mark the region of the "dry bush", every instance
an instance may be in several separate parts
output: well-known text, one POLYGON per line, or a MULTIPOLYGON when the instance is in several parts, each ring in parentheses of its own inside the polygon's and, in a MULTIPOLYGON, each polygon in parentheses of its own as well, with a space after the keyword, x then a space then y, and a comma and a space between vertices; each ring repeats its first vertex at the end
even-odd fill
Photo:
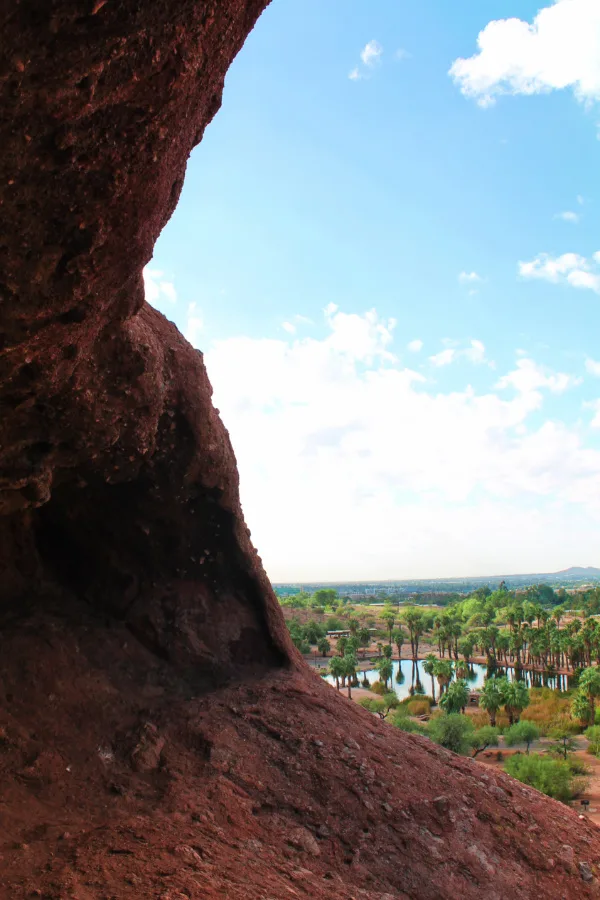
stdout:
POLYGON ((430 715, 431 705, 429 698, 423 698, 421 699, 413 699, 405 705, 410 716, 430 715))
POLYGON ((521 713, 521 718, 534 722, 539 729, 541 734, 545 736, 555 728, 564 723, 571 720, 570 713, 570 699, 561 695, 549 688, 531 689, 529 707, 521 713))

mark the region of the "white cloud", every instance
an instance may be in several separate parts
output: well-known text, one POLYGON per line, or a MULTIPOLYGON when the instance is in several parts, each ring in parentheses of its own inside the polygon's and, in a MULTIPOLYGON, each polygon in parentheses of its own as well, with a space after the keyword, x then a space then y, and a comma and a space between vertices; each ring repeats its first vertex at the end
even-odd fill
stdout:
POLYGON ((371 67, 379 62, 383 53, 383 48, 377 40, 373 39, 366 44, 360 54, 362 63, 366 66, 371 67))
POLYGON ((348 73, 348 78, 353 81, 363 80, 369 78, 372 70, 381 62, 383 53, 383 48, 377 40, 373 39, 366 44, 360 53, 361 66, 356 66, 348 73))
MULTIPOLYGON (((575 383, 570 374, 549 372, 527 358, 499 380, 502 387, 476 390, 468 385, 456 391, 428 385, 421 375, 399 363, 393 352, 396 325, 372 312, 352 316, 330 306, 326 315, 327 335, 322 339, 292 337, 276 340, 237 337, 213 343, 205 357, 215 396, 236 451, 244 512, 270 576, 275 579, 379 578, 512 571, 551 571, 572 564, 573 557, 598 561, 596 541, 600 518, 600 452, 586 446, 578 429, 549 417, 544 408, 558 392, 575 383)), ((467 349, 480 354, 481 347, 473 341, 467 349)))
POLYGON ((287 332, 290 334, 295 334, 296 330, 296 326, 291 323, 287 321, 286 321, 282 323, 282 328, 287 332))
POLYGON ((600 377, 600 362, 588 358, 585 363, 586 371, 591 374, 595 376, 600 377))
MULTIPOLYGON (((494 368, 495 364, 487 359, 485 353, 485 345, 480 341, 472 338, 468 347, 461 349, 455 346, 448 346, 442 351, 434 355, 429 357, 429 362, 434 366, 438 368, 443 367, 459 360, 462 358, 476 365, 484 364, 494 368)), ((447 339, 443 342, 446 344, 456 343, 447 339)))
POLYGON ((419 339, 411 340, 407 345, 407 349, 411 352, 415 353, 420 351, 423 347, 423 341, 419 339))
POLYGON ((456 358, 457 351, 453 348, 448 348, 438 353, 429 357, 429 362, 436 367, 442 367, 451 364, 456 358))
POLYGON ((581 383, 582 379, 566 373, 557 373, 535 363, 532 359, 520 357, 517 361, 515 369, 500 378, 496 385, 497 389, 514 388, 519 394, 532 396, 542 388, 558 394, 581 383))
POLYGON ((147 265, 143 270, 143 277, 146 301, 152 305, 153 307, 166 314, 172 316, 174 311, 170 308, 177 302, 177 295, 174 283, 164 277, 164 273, 160 270, 151 268, 147 265))
POLYGON ((590 289, 600 294, 600 271, 596 269, 600 264, 600 252, 594 253, 590 261, 579 254, 569 252, 555 258, 544 252, 531 261, 518 263, 519 275, 526 278, 546 280, 552 283, 566 283, 574 287, 590 289))
POLYGON ((580 218, 579 214, 575 212, 571 211, 565 211, 555 215, 554 218, 562 219, 563 221, 575 224, 579 223, 580 218))
POLYGON ((583 404, 584 406, 593 410, 594 410, 594 414, 590 422, 590 426, 593 428, 600 428, 600 399, 583 404))
POLYGON ((202 318, 198 314, 196 303, 189 303, 187 321, 183 333, 186 338, 193 346, 197 347, 200 342, 200 336, 204 327, 204 323, 202 318))
POLYGON ((556 2, 540 10, 531 24, 517 18, 493 20, 480 32, 477 40, 478 52, 470 58, 459 58, 452 65, 450 73, 464 95, 475 98, 481 106, 490 106, 500 94, 533 94, 571 88, 580 101, 589 102, 600 100, 600 3, 596 0, 556 0, 556 2))
POLYGON ((458 276, 460 284, 476 284, 481 282, 482 280, 481 276, 477 272, 473 271, 469 272, 463 271, 458 276))

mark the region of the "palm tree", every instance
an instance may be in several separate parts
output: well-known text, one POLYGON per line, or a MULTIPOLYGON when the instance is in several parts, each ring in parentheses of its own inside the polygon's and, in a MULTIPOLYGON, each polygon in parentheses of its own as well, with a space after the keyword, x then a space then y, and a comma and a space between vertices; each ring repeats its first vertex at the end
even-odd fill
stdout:
POLYGON ((394 630, 392 636, 393 640, 396 645, 398 652, 398 656, 401 660, 402 652, 402 648, 404 641, 405 633, 399 628, 394 630))
POLYGON ((438 661, 433 653, 429 653, 423 662, 423 669, 425 673, 431 677, 432 693, 433 702, 436 703, 435 692, 435 666, 438 661))
POLYGON ((333 656, 329 665, 330 674, 334 677, 336 683, 336 687, 339 692, 340 689, 340 678, 344 676, 346 671, 344 659, 339 656, 333 656))
POLYGON ((463 712, 468 702, 469 696, 469 690, 466 681, 461 679, 450 684, 446 691, 440 699, 440 706, 447 714, 463 712))
POLYGON ((490 725, 496 728, 496 719, 497 713, 503 705, 503 697, 501 689, 497 678, 491 677, 486 680, 480 695, 479 706, 488 713, 490 720, 490 725))
POLYGON ((451 660, 445 660, 436 660, 434 666, 434 673, 440 687, 440 697, 451 681, 453 674, 453 664, 451 660))
POLYGON ((344 636, 340 636, 337 641, 336 648, 338 652, 340 657, 344 656, 348 643, 348 638, 344 636))
POLYGON ((363 656, 364 654, 364 650, 369 646, 371 637, 369 629, 366 627, 361 627, 358 633, 358 638, 360 642, 360 645, 363 649, 363 656))
POLYGON ((392 640, 392 633, 396 620, 395 613, 391 610, 385 610, 381 617, 385 624, 387 628, 388 632, 389 643, 391 646, 392 640))
POLYGON ((352 695, 351 692, 352 682, 356 675, 356 663, 357 665, 356 657, 352 654, 347 654, 342 660, 347 681, 348 698, 351 699, 352 695))
POLYGON ((393 673, 393 666, 392 661, 383 656, 376 664, 376 668, 379 673, 379 678, 383 681, 384 687, 387 691, 388 682, 391 678, 393 673))
POLYGON ((507 679, 500 679, 501 683, 500 688, 506 712, 508 715, 510 725, 513 725, 515 721, 518 722, 522 711, 529 705, 530 699, 530 694, 525 682, 518 680, 510 681, 507 679))
POLYGON ((317 643, 317 648, 319 652, 322 656, 326 657, 331 648, 330 643, 326 637, 320 637, 317 643))
POLYGON ((597 667, 588 667, 582 673, 579 680, 579 692, 587 697, 590 709, 590 720, 593 725, 595 719, 595 707, 596 699, 600 694, 600 669, 597 667))

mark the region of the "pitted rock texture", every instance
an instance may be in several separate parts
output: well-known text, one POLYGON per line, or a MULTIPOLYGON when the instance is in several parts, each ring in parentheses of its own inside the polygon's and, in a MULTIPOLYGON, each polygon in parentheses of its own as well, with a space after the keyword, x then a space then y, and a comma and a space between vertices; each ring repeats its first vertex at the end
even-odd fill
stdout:
POLYGON ((43 897, 47 900, 129 898, 216 900, 282 900, 287 897, 317 900, 449 900, 530 900, 536 898, 579 900, 600 896, 600 840, 597 826, 579 820, 575 812, 476 762, 453 756, 425 739, 403 733, 363 711, 308 671, 280 670, 198 696, 180 671, 141 646, 120 622, 105 622, 91 612, 77 620, 37 611, 25 625, 15 622, 5 627, 0 662, 0 898, 43 897))
POLYGON ((171 324, 144 302, 142 269, 178 199, 188 155, 219 106, 225 72, 266 2, 262 0, 154 0, 150 3, 82 0, 8 0, 3 14, 0 71, 0 564, 0 608, 12 616, 61 593, 71 593, 126 621, 137 637, 158 654, 214 684, 244 666, 282 664, 293 655, 273 597, 243 521, 239 503, 236 465, 228 436, 214 408, 203 361, 171 324))
POLYGON ((266 2, 262 0, 5 0, 0 17, 0 804, 0 897, 100 898, 332 898, 336 899, 598 897, 599 832, 553 801, 374 720, 309 673, 296 655, 241 513, 235 459, 225 430, 214 408, 202 358, 164 318, 144 303, 142 269, 178 199, 188 155, 219 106, 225 72, 266 2))

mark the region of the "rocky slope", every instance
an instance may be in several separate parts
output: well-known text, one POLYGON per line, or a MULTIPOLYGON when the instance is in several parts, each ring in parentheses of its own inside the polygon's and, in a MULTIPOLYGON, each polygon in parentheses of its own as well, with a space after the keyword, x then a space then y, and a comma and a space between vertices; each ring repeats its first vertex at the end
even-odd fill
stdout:
POLYGON ((3 6, 0 57, 0 464, 0 897, 92 898, 133 897, 321 898, 566 897, 598 896, 599 833, 558 804, 375 721, 314 678, 297 658, 240 511, 234 453, 215 409, 202 359, 166 320, 144 303, 141 270, 178 199, 188 154, 219 107, 225 72, 265 4, 264 0, 122 0, 7 0, 3 6))

